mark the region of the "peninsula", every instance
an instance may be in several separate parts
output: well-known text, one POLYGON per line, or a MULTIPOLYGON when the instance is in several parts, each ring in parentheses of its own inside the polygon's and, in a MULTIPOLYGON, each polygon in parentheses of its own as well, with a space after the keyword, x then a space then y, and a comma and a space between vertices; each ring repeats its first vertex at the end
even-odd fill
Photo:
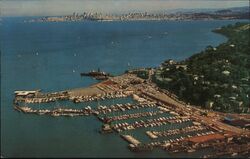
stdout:
POLYGON ((228 37, 228 41, 216 47, 208 46, 205 50, 198 54, 196 54, 185 60, 178 62, 171 60, 166 60, 160 67, 156 69, 153 81, 160 87, 168 90, 174 93, 182 100, 195 105, 199 105, 203 108, 208 109, 212 109, 218 111, 230 113, 230 112, 243 113, 250 113, 250 62, 250 41, 249 37, 250 33, 250 23, 237 23, 234 25, 230 25, 226 27, 219 28, 213 31, 228 37))

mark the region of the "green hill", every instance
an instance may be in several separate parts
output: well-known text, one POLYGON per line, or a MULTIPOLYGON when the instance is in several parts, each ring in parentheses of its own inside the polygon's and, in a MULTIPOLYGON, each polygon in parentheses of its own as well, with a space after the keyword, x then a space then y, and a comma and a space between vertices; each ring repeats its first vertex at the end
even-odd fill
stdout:
POLYGON ((229 25, 213 31, 222 34, 228 38, 228 41, 219 45, 218 47, 214 48, 212 46, 208 46, 205 50, 200 53, 196 54, 185 60, 180 62, 175 62, 171 60, 165 61, 156 71, 153 80, 159 87, 166 89, 174 93, 183 101, 196 105, 200 105, 205 108, 225 112, 250 113, 250 99, 250 42, 249 38, 250 34, 250 24, 246 23, 237 23, 234 25, 229 25))

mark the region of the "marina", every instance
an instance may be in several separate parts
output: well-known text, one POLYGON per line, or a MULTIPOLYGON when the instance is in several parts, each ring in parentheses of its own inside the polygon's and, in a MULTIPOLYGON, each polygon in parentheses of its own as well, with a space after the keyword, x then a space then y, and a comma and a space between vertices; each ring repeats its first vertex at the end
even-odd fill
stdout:
MULTIPOLYGON (((230 138, 240 139, 244 136, 249 139, 249 130, 245 129, 241 129, 222 123, 222 115, 217 114, 213 120, 208 119, 208 115, 204 116, 204 112, 198 108, 186 104, 173 97, 167 91, 167 94, 148 81, 147 82, 132 74, 129 73, 114 77, 86 88, 90 93, 89 95, 84 88, 59 92, 44 94, 39 91, 15 91, 14 108, 20 112, 29 113, 40 115, 49 115, 55 117, 63 116, 67 117, 82 116, 94 116, 103 123, 99 131, 103 134, 116 132, 122 138, 129 143, 128 148, 132 151, 136 152, 143 151, 151 151, 155 148, 159 148, 172 153, 184 151, 190 153, 194 152, 199 149, 212 147, 218 142, 226 148, 230 138), (54 103, 60 101, 70 101, 73 107, 71 108, 61 105, 55 107, 51 109, 40 109, 33 105, 29 107, 26 105, 33 104, 54 103), (100 104, 100 101, 131 98, 134 103, 114 103, 110 105, 100 104), (82 107, 77 106, 86 103, 97 102, 97 105, 93 107, 86 105, 82 107), (180 128, 170 128, 174 125, 180 125, 184 125, 180 128), (138 134, 142 133, 143 137, 138 138, 138 134)), ((230 150, 232 155, 239 152, 234 150, 230 150)), ((242 152, 247 154, 248 148, 242 152)), ((218 152, 219 157, 223 152, 218 152)), ((213 115, 215 112, 211 112, 213 115)), ((209 114, 210 112, 205 113, 209 114)))

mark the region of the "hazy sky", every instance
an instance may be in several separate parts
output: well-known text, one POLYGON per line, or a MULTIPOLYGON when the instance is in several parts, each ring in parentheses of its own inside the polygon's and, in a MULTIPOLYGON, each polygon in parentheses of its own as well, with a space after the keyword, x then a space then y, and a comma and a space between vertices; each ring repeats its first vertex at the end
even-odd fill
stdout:
POLYGON ((72 14, 73 12, 77 12, 82 13, 83 11, 87 11, 107 13, 121 13, 133 11, 145 11, 149 12, 162 11, 168 11, 173 9, 186 8, 184 9, 197 8, 223 8, 234 7, 249 6, 249 0, 0 0, 0 16, 37 16, 44 15, 42 16, 51 15, 59 15, 72 14))

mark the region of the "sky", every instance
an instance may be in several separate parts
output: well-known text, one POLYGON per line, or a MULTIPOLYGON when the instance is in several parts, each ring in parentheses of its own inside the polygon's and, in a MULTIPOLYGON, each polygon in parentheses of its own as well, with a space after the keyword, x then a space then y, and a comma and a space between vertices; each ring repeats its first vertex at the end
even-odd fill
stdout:
POLYGON ((184 8, 184 9, 220 8, 240 7, 245 6, 249 6, 249 0, 0 0, 0 16, 45 16, 66 15, 71 14, 74 12, 82 13, 85 12, 117 13, 137 12, 154 12, 171 11, 171 10, 184 8))

